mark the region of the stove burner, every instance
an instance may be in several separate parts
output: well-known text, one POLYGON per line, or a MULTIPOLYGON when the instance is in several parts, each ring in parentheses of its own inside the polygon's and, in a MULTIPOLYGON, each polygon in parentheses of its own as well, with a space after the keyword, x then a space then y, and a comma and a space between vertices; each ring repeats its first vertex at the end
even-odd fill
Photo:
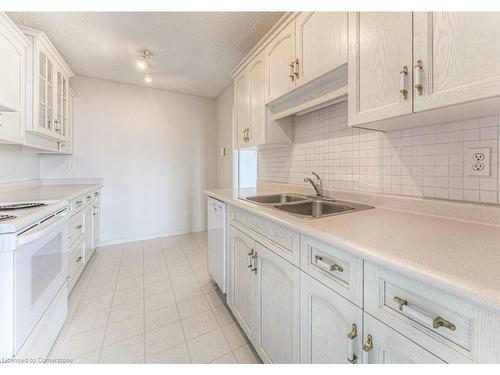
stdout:
POLYGON ((34 208, 42 206, 46 206, 46 204, 44 203, 18 203, 16 204, 0 205, 0 211, 6 211, 24 209, 34 208))
POLYGON ((0 222, 2 221, 16 218, 15 216, 9 215, 0 215, 0 222))

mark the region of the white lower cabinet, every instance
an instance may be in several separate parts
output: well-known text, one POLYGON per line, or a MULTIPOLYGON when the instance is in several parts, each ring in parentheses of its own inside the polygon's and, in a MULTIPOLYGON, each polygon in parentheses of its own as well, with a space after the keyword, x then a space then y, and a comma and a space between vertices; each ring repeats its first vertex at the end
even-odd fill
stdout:
POLYGON ((264 246, 257 244, 256 249, 256 266, 252 268, 256 276, 258 285, 258 300, 257 304, 258 312, 257 318, 259 327, 258 332, 256 349, 264 362, 285 364, 294 363, 299 363, 299 328, 300 322, 299 318, 300 296, 300 270, 264 246))
POLYGON ((445 363, 443 361, 393 329, 364 312, 364 334, 362 362, 366 364, 409 364, 413 363, 418 364, 445 363))
POLYGON ((361 355, 363 313, 361 309, 321 283, 301 271, 300 284, 301 295, 300 300, 300 343, 300 362, 311 364, 328 364, 359 363, 361 355))
POLYGON ((245 234, 231 226, 230 233, 230 239, 228 259, 229 264, 228 297, 228 304, 244 332, 251 341, 256 337, 256 286, 255 277, 250 267, 252 254, 255 250, 255 241, 245 234))

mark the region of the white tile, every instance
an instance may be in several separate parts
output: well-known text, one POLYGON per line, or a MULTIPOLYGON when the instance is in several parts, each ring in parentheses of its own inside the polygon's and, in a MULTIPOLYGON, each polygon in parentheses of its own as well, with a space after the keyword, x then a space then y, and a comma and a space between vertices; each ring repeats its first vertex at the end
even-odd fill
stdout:
POLYGON ((67 358, 71 359, 100 349, 103 341, 105 331, 105 327, 101 327, 96 329, 83 333, 69 337, 63 340, 59 349, 56 353, 53 353, 54 357, 61 358, 67 358))
POLYGON ((186 318, 200 313, 205 311, 210 310, 210 306, 208 302, 204 296, 200 296, 179 302, 178 303, 178 307, 181 318, 186 318))
POLYGON ((246 344, 245 338, 244 337, 239 327, 234 322, 223 326, 221 328, 226 340, 231 348, 233 350, 245 344, 246 344))
POLYGON ((144 363, 144 335, 139 335, 113 345, 103 348, 100 361, 102 363, 127 364, 144 363))
POLYGON ((117 322, 131 318, 144 313, 144 304, 143 299, 136 299, 138 300, 131 301, 118 305, 112 306, 109 318, 108 324, 117 322))
POLYGON ((255 364, 260 363, 259 359, 250 347, 246 344, 234 350, 233 353, 237 360, 239 364, 255 364))
POLYGON ((213 311, 216 317, 216 318, 220 325, 224 325, 233 322, 233 318, 232 315, 229 310, 225 305, 221 305, 221 306, 216 307, 213 311))
POLYGON ((72 363, 77 364, 98 364, 99 362, 100 350, 96 350, 96 351, 78 356, 74 358, 72 363))
POLYGON ((107 325, 107 321, 110 309, 106 308, 107 309, 100 310, 83 315, 75 316, 72 320, 67 332, 66 333, 66 337, 73 336, 82 333, 93 330, 100 327, 104 327, 107 325))
POLYGON ((172 291, 167 291, 165 292, 149 296, 146 297, 145 302, 145 306, 146 312, 153 311, 153 310, 173 305, 175 305, 175 299, 174 295, 172 291))
POLYGON ((169 349, 146 357, 146 363, 151 364, 191 364, 189 353, 186 345, 184 343, 169 349))
POLYGON ((141 286, 136 288, 128 289, 121 291, 117 291, 114 296, 113 300, 112 305, 117 305, 132 301, 143 298, 144 294, 144 290, 141 286))
POLYGON ((212 311, 209 310, 193 316, 192 316, 181 321, 187 341, 188 340, 192 339, 208 332, 218 327, 218 323, 212 311))
POLYGON ((219 306, 225 303, 224 298, 222 294, 218 292, 209 292, 211 293, 206 293, 205 295, 211 307, 214 308, 219 306))
POLYGON ((238 362, 234 356, 233 353, 229 353, 211 362, 213 364, 238 364, 238 362))
POLYGON ((208 363, 230 352, 230 348, 225 339, 220 329, 216 329, 210 332, 191 340, 187 343, 192 362, 200 364, 203 363, 208 363))
POLYGON ((146 332, 174 322, 180 320, 180 317, 178 313, 177 306, 172 304, 171 306, 166 307, 147 312, 146 313, 145 323, 146 325, 146 332))
POLYGON ((76 313, 76 315, 85 315, 90 313, 108 308, 111 306, 113 294, 108 294, 106 295, 87 299, 81 301, 76 313))
POLYGON ((129 338, 136 336, 144 332, 144 315, 138 315, 138 316, 111 324, 107 326, 105 338, 104 342, 104 346, 109 346, 122 341, 129 338))
POLYGON ((171 290, 172 288, 169 278, 161 280, 158 281, 148 282, 145 285, 145 292, 146 296, 151 296, 157 294, 163 293, 171 290))
POLYGON ((197 281, 195 283, 174 289, 175 299, 176 297, 177 302, 179 302, 188 299, 194 298, 203 295, 203 291, 197 281))
POLYGON ((119 279, 116 286, 116 292, 134 288, 141 287, 142 287, 144 283, 144 279, 142 275, 136 276, 138 275, 119 279))
POLYGON ((185 342, 185 339, 181 324, 180 322, 175 322, 146 332, 145 336, 146 342, 146 352, 147 356, 161 352, 171 348, 185 342))

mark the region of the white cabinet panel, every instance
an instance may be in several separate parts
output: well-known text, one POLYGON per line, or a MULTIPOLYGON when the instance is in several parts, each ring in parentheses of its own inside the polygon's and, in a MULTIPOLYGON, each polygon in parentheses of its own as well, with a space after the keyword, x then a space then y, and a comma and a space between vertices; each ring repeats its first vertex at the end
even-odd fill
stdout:
POLYGON ((443 363, 443 361, 386 325, 364 312, 364 345, 369 343, 368 335, 371 337, 371 345, 366 345, 366 350, 363 354, 363 362, 371 364, 418 364, 443 363))
POLYGON ((249 75, 250 91, 250 143, 254 145, 263 144, 266 142, 266 117, 265 94, 265 83, 264 79, 265 75, 264 62, 264 54, 262 51, 250 64, 248 74, 249 75))
POLYGON ((234 84, 235 122, 235 128, 236 132, 235 137, 235 144, 237 148, 243 147, 247 147, 248 140, 248 134, 250 126, 250 107, 249 82, 248 73, 245 71, 235 78, 234 84))
POLYGON ((296 19, 296 43, 298 63, 299 64, 298 73, 299 77, 296 81, 297 87, 301 86, 347 62, 347 12, 303 12, 296 19))
POLYGON ((258 279, 258 317, 259 325, 257 345, 256 349, 264 361, 270 363, 299 363, 299 294, 300 270, 267 248, 257 244, 257 266, 255 271, 258 279))
POLYGON ((228 304, 243 330, 249 339, 253 340, 256 336, 255 330, 256 326, 256 282, 255 273, 250 270, 251 255, 255 250, 255 241, 245 234, 231 226, 230 235, 228 260, 229 268, 228 293, 228 304))
POLYGON ((270 101, 292 90, 295 86, 294 74, 290 75, 289 65, 295 60, 295 22, 292 20, 280 33, 276 35, 267 47, 265 51, 266 79, 266 101, 270 101))
POLYGON ((362 326, 362 310, 330 289, 301 271, 301 335, 301 363, 316 364, 338 364, 359 362, 361 354, 362 326), (356 333, 348 336, 352 332, 356 333))
POLYGON ((414 13, 414 63, 421 59, 422 65, 422 93, 415 92, 414 107, 416 112, 500 95, 500 12, 429 12, 429 13, 414 13))
POLYGON ((357 125, 369 122, 412 113, 412 12, 358 12, 349 14, 349 64, 348 68, 349 104, 349 125, 357 125), (399 90, 406 90, 406 98, 399 90), (408 74, 401 73, 406 66, 408 74))

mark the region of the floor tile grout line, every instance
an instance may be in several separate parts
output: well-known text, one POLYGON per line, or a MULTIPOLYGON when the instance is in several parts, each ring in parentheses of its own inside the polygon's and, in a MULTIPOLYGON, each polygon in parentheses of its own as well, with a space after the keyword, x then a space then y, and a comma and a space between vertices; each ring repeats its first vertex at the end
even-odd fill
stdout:
MULTIPOLYGON (((118 275, 117 273, 115 286, 109 310, 106 319, 106 324, 104 330, 104 335, 103 335, 99 351, 98 362, 99 363, 101 363, 103 351, 104 349, 104 344, 107 332, 109 321, 110 316, 111 314, 114 297, 118 283, 117 278, 118 280, 118 275)), ((120 269, 123 261, 124 252, 125 250, 125 246, 122 246, 121 249, 120 265, 119 269, 120 269)))

